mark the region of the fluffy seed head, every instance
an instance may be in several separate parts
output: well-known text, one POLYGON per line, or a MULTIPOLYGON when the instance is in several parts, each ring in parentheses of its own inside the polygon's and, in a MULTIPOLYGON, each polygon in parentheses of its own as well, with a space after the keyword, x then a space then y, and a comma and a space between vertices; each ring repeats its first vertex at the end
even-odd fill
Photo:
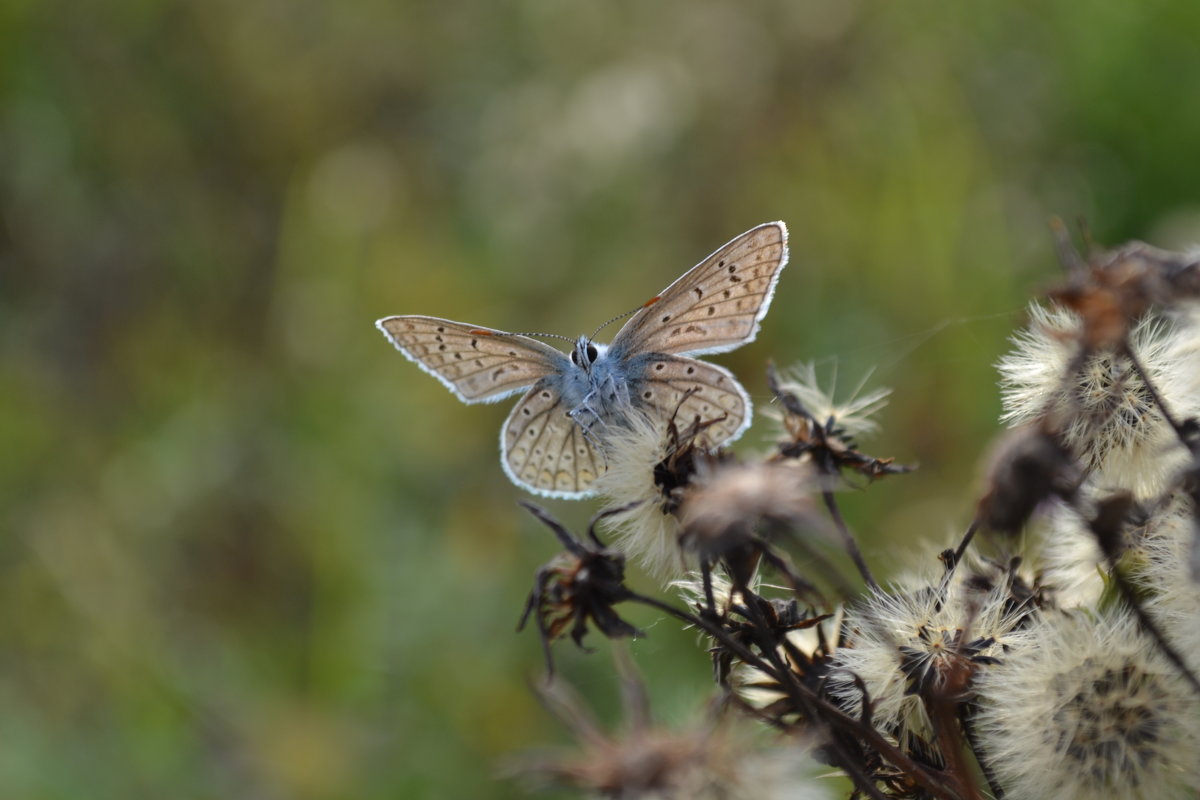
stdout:
MULTIPOLYGON (((1030 326, 1013 336, 1014 349, 999 361, 1004 411, 1001 420, 1012 426, 1032 422, 1047 423, 1086 468, 1101 475, 1106 484, 1128 488, 1141 498, 1156 494, 1184 461, 1186 455, 1153 399, 1150 391, 1127 357, 1111 351, 1098 351, 1080 360, 1080 317, 1062 308, 1032 305, 1030 326)), ((1149 314, 1136 324, 1129 338, 1130 347, 1175 413, 1195 413, 1198 395, 1185 393, 1200 381, 1200 363, 1196 345, 1189 342, 1196 326, 1149 314)))
POLYGON ((745 464, 726 464, 700 474, 681 507, 684 542, 706 557, 717 557, 740 545, 754 535, 761 524, 789 526, 799 523, 811 513, 811 474, 803 464, 769 462, 745 464))
POLYGON ((721 456, 712 451, 702 425, 692 424, 681 430, 673 424, 634 414, 629 417, 627 424, 610 432, 607 442, 608 469, 595 483, 596 490, 615 506, 627 508, 606 518, 600 523, 615 534, 617 546, 640 563, 648 572, 660 578, 676 577, 687 566, 679 543, 679 523, 676 513, 696 469, 719 461, 721 456))
POLYGON ((1106 588, 1107 567, 1104 556, 1092 532, 1078 510, 1065 504, 1055 504, 1048 509, 1042 519, 1039 561, 1042 571, 1042 581, 1051 603, 1062 609, 1090 607, 1098 603, 1106 588))
MULTIPOLYGON (((802 363, 793 367, 781 376, 779 388, 794 395, 819 424, 838 429, 845 437, 852 438, 869 435, 878 431, 879 424, 871 417, 886 405, 891 389, 881 388, 859 395, 860 387, 853 392, 850 398, 839 404, 833 400, 833 387, 828 391, 821 389, 814 364, 802 363)), ((786 429, 789 424, 788 415, 778 408, 768 408, 762 413, 785 426, 785 433, 791 434, 786 429)))
POLYGON ((876 728, 900 739, 907 731, 930 739, 932 726, 922 697, 933 697, 967 666, 973 670, 984 670, 1025 634, 1021 630, 1032 609, 1024 583, 1011 574, 994 572, 992 581, 982 582, 968 578, 971 573, 963 563, 948 580, 945 575, 918 587, 874 592, 862 604, 846 613, 844 645, 834 656, 829 683, 831 693, 854 715, 862 714, 862 694, 853 677, 861 678, 869 697, 876 728))
POLYGON ((1200 773, 1200 704, 1194 692, 1139 630, 1131 616, 1119 610, 1106 616, 1052 612, 1033 628, 1029 639, 1015 645, 1002 663, 985 671, 976 682, 979 712, 974 723, 983 756, 1011 800, 1089 800, 1100 797, 1128 800, 1168 800, 1194 796, 1200 773))
POLYGON ((1197 532, 1195 502, 1185 493, 1177 492, 1152 511, 1145 525, 1137 531, 1134 558, 1130 559, 1132 577, 1140 586, 1150 611, 1160 622, 1167 637, 1194 671, 1200 671, 1200 585, 1193 572, 1193 558, 1197 532))

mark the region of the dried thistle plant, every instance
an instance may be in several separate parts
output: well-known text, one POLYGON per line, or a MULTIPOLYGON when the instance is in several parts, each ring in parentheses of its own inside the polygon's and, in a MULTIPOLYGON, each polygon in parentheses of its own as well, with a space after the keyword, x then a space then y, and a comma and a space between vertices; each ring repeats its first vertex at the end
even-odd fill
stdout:
POLYGON ((839 509, 840 489, 899 479, 912 468, 860 449, 888 392, 871 390, 839 403, 820 389, 811 366, 769 374, 777 439, 769 451, 750 458, 715 448, 706 433, 713 420, 679 414, 659 422, 636 418, 609 435, 608 472, 595 485, 608 505, 597 521, 616 537, 605 545, 594 528, 578 539, 544 512, 531 508, 553 530, 566 551, 539 572, 524 618, 535 619, 546 647, 567 631, 578 644, 589 629, 613 639, 638 633, 617 613, 623 604, 646 605, 695 630, 714 671, 716 710, 691 730, 668 731, 650 722, 644 688, 625 661, 618 662, 629 721, 623 734, 605 734, 561 684, 542 694, 582 742, 582 754, 526 761, 523 772, 599 797, 641 798, 832 796, 830 782, 811 776, 813 758, 850 780, 852 798, 1179 798, 1200 796, 1200 522, 1200 262, 1137 243, 1083 257, 1060 242, 1067 275, 1031 312, 999 367, 1007 431, 987 462, 986 481, 961 541, 912 575, 880 584, 839 509), (624 566, 628 554, 680 600, 630 588, 624 566), (775 746, 729 733, 750 720, 775 746))

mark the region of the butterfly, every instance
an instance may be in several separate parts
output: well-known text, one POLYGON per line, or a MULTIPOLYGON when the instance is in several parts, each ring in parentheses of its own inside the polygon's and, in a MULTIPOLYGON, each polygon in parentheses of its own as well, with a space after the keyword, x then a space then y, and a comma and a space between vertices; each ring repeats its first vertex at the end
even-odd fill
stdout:
POLYGON ((569 354, 527 336, 426 316, 390 316, 377 321, 376 326, 402 354, 439 380, 464 403, 495 402, 527 388, 500 430, 501 465, 509 478, 519 487, 542 496, 575 499, 593 495, 592 484, 606 469, 605 444, 608 433, 639 412, 658 419, 703 420, 710 440, 717 445, 737 439, 751 422, 751 401, 746 391, 728 370, 688 356, 730 351, 753 340, 769 307, 779 275, 788 260, 787 230, 784 222, 770 222, 750 229, 715 251, 636 311, 607 346, 580 335, 569 354))

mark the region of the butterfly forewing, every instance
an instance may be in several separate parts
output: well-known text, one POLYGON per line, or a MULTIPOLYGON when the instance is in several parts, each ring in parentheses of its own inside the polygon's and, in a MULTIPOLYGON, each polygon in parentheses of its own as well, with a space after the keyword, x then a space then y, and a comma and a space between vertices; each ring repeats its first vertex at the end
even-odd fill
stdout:
POLYGON ((709 256, 677 280, 626 323, 613 340, 612 347, 619 352, 704 353, 725 352, 753 340, 773 294, 775 285, 788 256, 786 227, 781 221, 761 225, 737 237, 709 256))
POLYGON ((465 403, 493 402, 522 389, 569 364, 567 357, 550 346, 526 337, 437 318, 420 316, 394 316, 379 320, 376 325, 403 354, 440 380, 465 403))
POLYGON ((553 379, 547 379, 534 386, 517 404, 503 426, 501 433, 502 463, 507 474, 514 483, 536 493, 554 497, 577 498, 590 494, 589 487, 604 469, 604 460, 594 449, 580 426, 571 419, 559 393, 553 387, 553 379))
POLYGON ((716 445, 738 438, 749 425, 750 401, 744 389, 731 373, 721 367, 684 356, 656 356, 647 362, 644 375, 631 389, 636 390, 639 403, 657 417, 674 421, 680 428, 698 421, 705 425, 705 436, 716 445))

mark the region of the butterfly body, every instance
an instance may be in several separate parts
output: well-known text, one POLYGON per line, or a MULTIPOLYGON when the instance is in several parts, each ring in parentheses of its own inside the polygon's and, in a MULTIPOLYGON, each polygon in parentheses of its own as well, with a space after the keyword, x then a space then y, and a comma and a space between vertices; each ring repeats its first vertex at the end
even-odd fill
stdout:
POLYGON ((571 354, 572 368, 564 377, 561 392, 568 416, 591 438, 595 438, 594 427, 620 423, 631 406, 629 387, 629 364, 610 356, 608 346, 595 343, 588 337, 580 336, 571 354))
POLYGON ((465 403, 493 402, 527 388, 501 429, 501 463, 512 482, 533 492, 553 497, 578 498, 591 494, 591 484, 605 469, 605 444, 613 429, 624 425, 631 414, 640 413, 658 419, 703 420, 714 443, 735 440, 750 424, 751 400, 740 384, 726 369, 688 356, 730 350, 752 340, 768 307, 779 273, 787 261, 787 227, 778 222, 758 226, 717 250, 648 303, 623 326, 609 345, 598 344, 585 335, 576 338, 569 355, 530 337, 430 317, 399 316, 380 319, 376 325, 404 355, 437 378, 465 403))

